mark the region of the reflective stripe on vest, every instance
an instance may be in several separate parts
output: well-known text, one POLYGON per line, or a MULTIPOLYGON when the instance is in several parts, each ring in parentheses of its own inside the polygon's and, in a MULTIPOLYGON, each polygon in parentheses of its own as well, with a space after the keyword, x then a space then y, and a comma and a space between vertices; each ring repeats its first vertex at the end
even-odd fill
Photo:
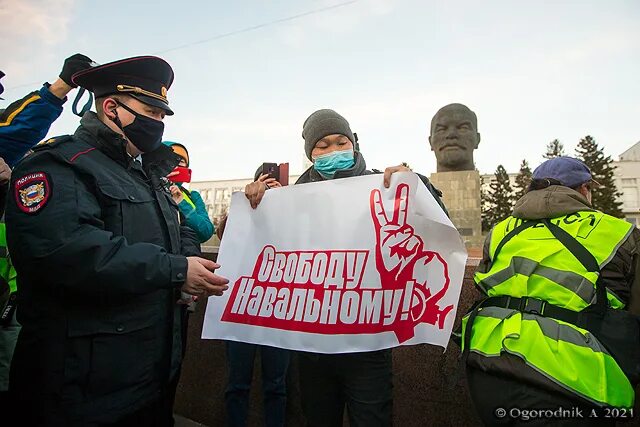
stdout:
POLYGON ((183 188, 181 188, 181 191, 184 199, 195 211, 196 207, 193 201, 191 200, 189 192, 183 188))
MULTIPOLYGON (((499 307, 486 307, 479 310, 472 329, 470 351, 489 357, 495 357, 504 352, 519 356, 531 367, 564 388, 596 404, 627 408, 633 405, 634 389, 613 358, 592 334, 574 325, 553 319, 499 307)), ((600 273, 591 273, 541 224, 524 230, 507 242, 494 259, 494 255, 500 241, 523 221, 511 217, 495 226, 491 233, 490 254, 492 263, 488 272, 475 274, 476 284, 490 296, 508 295, 516 297, 534 297, 571 310, 580 311, 595 301, 595 285, 600 273)), ((598 212, 584 211, 551 220, 577 239, 595 258, 601 268, 608 263, 633 229, 630 223, 598 212)), ((607 297, 612 308, 624 308, 624 303, 612 292, 608 291, 607 297)))
MULTIPOLYGON (((496 307, 486 307, 480 309, 474 323, 470 346, 472 351, 486 357, 496 357, 505 352, 519 357, 529 366, 566 390, 600 406, 608 405, 613 407, 632 408, 634 401, 634 389, 613 358, 593 335, 587 331, 570 324, 539 316, 496 307)), ((466 323, 466 317, 463 321, 463 330, 466 323)))
MULTIPOLYGON (((551 233, 542 223, 521 232, 505 245, 496 260, 492 258, 497 247, 506 234, 520 224, 522 220, 510 217, 494 227, 491 233, 490 252, 492 263, 490 270, 485 273, 476 273, 475 281, 489 296, 504 295, 536 297, 565 308, 578 311, 595 301, 595 284, 600 274, 587 272, 584 267, 551 233)), ((609 262, 619 247, 633 230, 631 223, 597 212, 584 211, 557 218, 551 220, 578 240, 595 258, 601 268, 609 262)), ((614 293, 608 290, 608 298, 612 307, 621 309, 625 305, 614 293)))
POLYGON ((0 223, 0 275, 9 285, 11 293, 16 292, 17 288, 16 277, 16 272, 11 263, 8 253, 6 239, 6 227, 5 223, 0 223))

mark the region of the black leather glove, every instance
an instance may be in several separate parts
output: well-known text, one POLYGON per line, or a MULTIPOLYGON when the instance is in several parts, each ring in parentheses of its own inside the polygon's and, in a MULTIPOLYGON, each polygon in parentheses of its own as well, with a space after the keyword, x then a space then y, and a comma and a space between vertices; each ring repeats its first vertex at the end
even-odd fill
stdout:
POLYGON ((78 86, 72 83, 71 77, 76 73, 83 70, 90 68, 93 61, 88 57, 84 55, 80 54, 76 54, 66 59, 64 63, 63 68, 59 76, 66 84, 74 88, 78 86))

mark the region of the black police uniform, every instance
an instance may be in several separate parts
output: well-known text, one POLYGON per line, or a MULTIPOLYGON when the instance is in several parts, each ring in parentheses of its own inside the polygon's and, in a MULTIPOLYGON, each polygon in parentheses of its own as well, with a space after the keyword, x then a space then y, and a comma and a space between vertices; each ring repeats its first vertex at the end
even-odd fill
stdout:
MULTIPOLYGON (((127 154, 125 139, 101 122, 95 113, 87 112, 74 135, 60 138, 40 146, 14 169, 6 215, 8 241, 20 286, 18 318, 23 327, 14 356, 10 380, 10 392, 16 403, 14 414, 21 425, 171 425, 172 385, 175 386, 180 346, 179 307, 176 303, 187 272, 187 256, 200 254, 199 243, 194 232, 185 226, 180 226, 177 207, 163 182, 163 177, 177 165, 178 157, 165 145, 144 156, 142 165, 127 154)), ((143 65, 127 72, 147 72, 158 79, 143 65)))

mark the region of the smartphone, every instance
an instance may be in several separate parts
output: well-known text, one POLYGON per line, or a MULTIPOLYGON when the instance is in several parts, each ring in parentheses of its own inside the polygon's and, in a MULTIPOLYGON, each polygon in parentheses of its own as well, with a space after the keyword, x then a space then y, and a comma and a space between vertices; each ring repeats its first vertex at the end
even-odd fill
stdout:
POLYGON ((268 174, 270 178, 273 178, 280 182, 280 175, 278 165, 275 163, 263 163, 261 169, 261 175, 264 174, 268 174))
POLYGON ((178 166, 172 171, 174 172, 178 172, 178 174, 170 177, 168 179, 173 182, 176 183, 187 183, 191 182, 191 178, 192 170, 188 168, 178 166))
POLYGON ((274 178, 283 186, 287 186, 289 178, 289 163, 283 163, 279 164, 273 163, 262 163, 261 170, 260 174, 268 174, 270 178, 274 178))

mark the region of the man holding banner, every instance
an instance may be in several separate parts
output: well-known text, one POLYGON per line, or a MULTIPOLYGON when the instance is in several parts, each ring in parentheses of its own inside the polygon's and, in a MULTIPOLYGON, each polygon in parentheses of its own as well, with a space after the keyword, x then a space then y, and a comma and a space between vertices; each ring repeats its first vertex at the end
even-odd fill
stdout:
POLYGON ((348 122, 333 110, 318 110, 306 120, 303 127, 306 154, 313 164, 299 179, 296 186, 274 189, 265 194, 266 186, 254 186, 244 195, 234 193, 225 237, 220 250, 220 263, 227 268, 220 272, 235 281, 230 294, 208 302, 203 338, 222 338, 268 345, 301 351, 299 361, 302 406, 309 426, 341 426, 346 404, 351 426, 390 426, 392 421, 392 347, 426 342, 446 347, 452 327, 467 255, 461 239, 440 205, 437 192, 427 181, 402 166, 387 168, 383 177, 368 171, 348 122), (231 260, 236 253, 244 253, 243 260, 231 260))
MULTIPOLYGON (((392 413, 392 356, 390 348, 368 352, 329 354, 322 354, 302 352, 299 358, 300 380, 303 410, 310 426, 342 426, 344 405, 347 405, 351 426, 362 426, 391 425, 392 413)), ((332 110, 320 110, 315 112, 304 122, 302 135, 305 143, 305 154, 314 163, 300 178, 296 184, 370 174, 366 167, 365 161, 358 149, 354 147, 357 143, 347 120, 332 110)), ((404 165, 386 169, 384 179, 388 187, 390 174, 409 170, 404 165)), ((377 211, 378 227, 387 223, 383 208, 377 211)), ((383 203, 377 194, 376 203, 383 203)))

